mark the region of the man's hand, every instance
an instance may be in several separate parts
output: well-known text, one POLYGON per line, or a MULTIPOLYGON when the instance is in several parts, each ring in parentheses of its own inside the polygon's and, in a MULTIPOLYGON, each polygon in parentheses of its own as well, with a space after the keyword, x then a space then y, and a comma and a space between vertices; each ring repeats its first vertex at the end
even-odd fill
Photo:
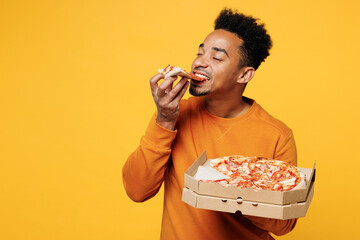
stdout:
POLYGON ((174 130, 177 119, 179 115, 179 103, 181 99, 184 95, 189 85, 189 82, 187 78, 182 78, 173 88, 173 84, 177 77, 178 76, 167 77, 159 86, 158 83, 165 76, 162 74, 158 74, 150 79, 150 84, 152 93, 158 112, 157 116, 156 121, 159 125, 170 130, 174 130))

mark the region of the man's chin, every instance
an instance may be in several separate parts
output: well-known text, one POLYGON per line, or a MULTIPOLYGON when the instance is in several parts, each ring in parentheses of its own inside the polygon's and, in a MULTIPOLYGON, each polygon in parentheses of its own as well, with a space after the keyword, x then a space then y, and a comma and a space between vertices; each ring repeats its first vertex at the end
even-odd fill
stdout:
POLYGON ((190 94, 197 97, 202 96, 209 94, 209 91, 199 91, 194 88, 195 87, 190 87, 189 92, 190 94))

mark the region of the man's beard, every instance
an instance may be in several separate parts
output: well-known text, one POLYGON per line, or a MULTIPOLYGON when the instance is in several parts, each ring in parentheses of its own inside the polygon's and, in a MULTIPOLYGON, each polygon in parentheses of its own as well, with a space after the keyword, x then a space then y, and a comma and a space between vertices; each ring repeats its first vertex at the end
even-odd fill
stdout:
POLYGON ((197 97, 206 95, 210 93, 210 91, 197 91, 196 88, 191 85, 190 86, 189 93, 194 96, 198 96, 197 97))

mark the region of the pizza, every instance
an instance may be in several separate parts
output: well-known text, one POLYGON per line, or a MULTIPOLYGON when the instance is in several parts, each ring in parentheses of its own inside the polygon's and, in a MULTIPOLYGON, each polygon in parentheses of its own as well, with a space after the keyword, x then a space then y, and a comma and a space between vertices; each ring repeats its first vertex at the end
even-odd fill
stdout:
POLYGON ((306 186, 305 175, 296 168, 296 167, 289 163, 277 160, 259 157, 247 157, 239 155, 234 155, 214 159, 210 161, 210 166, 228 177, 215 180, 204 180, 207 182, 217 182, 226 187, 231 186, 235 186, 241 189, 246 188, 250 188, 256 190, 286 191, 299 189, 306 186))
POLYGON ((165 75, 165 79, 170 76, 180 76, 199 81, 203 81, 208 80, 208 77, 204 75, 197 73, 190 73, 186 71, 179 67, 176 67, 169 65, 163 69, 158 69, 159 73, 161 73, 165 75))

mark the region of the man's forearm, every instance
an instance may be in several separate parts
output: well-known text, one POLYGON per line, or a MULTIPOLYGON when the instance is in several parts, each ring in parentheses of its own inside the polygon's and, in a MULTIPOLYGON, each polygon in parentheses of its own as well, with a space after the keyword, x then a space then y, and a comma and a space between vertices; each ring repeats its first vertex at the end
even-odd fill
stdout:
POLYGON ((171 153, 171 144, 176 135, 176 131, 171 131, 164 128, 155 123, 155 118, 153 117, 146 131, 146 134, 142 138, 139 146, 129 157, 123 168, 123 180, 124 186, 129 197, 136 202, 142 202, 154 196, 159 190, 165 178, 168 165, 168 160, 171 153))

